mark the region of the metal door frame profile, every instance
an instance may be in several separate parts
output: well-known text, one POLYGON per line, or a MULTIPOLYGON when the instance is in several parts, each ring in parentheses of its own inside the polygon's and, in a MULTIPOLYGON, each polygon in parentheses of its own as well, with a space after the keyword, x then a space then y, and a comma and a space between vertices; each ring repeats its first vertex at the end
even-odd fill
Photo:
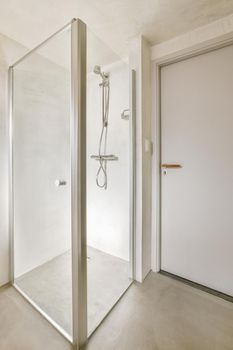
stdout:
POLYGON ((72 49, 71 58, 71 169, 72 223, 72 286, 73 300, 72 304, 73 308, 73 342, 77 349, 85 345, 87 338, 87 279, 86 246, 86 153, 86 82, 87 78, 86 65, 87 50, 86 47, 86 26, 80 19, 72 21, 71 28, 71 45, 72 49))

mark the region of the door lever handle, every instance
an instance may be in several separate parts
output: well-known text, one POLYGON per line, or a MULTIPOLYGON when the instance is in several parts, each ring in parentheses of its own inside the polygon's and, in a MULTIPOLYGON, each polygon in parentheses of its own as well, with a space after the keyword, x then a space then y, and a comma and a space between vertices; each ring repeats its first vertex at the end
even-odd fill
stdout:
POLYGON ((161 164, 161 168, 167 168, 165 169, 172 168, 182 168, 182 165, 178 164, 168 164, 164 163, 166 164, 161 164))

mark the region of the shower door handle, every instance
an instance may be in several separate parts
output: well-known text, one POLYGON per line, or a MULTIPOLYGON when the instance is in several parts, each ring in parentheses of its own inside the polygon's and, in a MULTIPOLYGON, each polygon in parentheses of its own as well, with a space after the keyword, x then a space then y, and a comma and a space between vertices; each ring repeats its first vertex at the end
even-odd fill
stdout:
POLYGON ((56 187, 64 186, 68 183, 64 180, 61 180, 57 179, 57 181, 56 179, 54 183, 56 187))

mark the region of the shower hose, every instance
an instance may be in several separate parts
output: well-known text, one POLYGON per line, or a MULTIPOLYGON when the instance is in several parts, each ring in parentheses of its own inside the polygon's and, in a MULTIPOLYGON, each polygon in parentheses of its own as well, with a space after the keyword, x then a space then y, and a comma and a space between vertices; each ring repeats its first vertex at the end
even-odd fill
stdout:
POLYGON ((108 126, 109 109, 110 89, 110 87, 109 80, 107 77, 107 79, 103 81, 101 85, 102 87, 102 127, 99 142, 99 146, 98 150, 99 154, 99 166, 96 177, 96 183, 98 187, 102 188, 107 189, 108 182, 107 169, 107 161, 105 157, 107 149, 108 126))

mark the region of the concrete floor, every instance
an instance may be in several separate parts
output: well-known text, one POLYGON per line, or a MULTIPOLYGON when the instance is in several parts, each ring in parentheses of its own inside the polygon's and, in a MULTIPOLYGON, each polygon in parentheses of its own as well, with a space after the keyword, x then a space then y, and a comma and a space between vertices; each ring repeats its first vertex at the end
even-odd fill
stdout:
POLYGON ((71 344, 61 335, 57 332, 55 328, 51 325, 28 303, 24 299, 13 287, 2 287, 0 290, 0 349, 5 350, 71 350, 72 348, 71 344))
POLYGON ((92 350, 101 348, 101 350, 152 350, 233 350, 233 304, 229 302, 189 286, 165 276, 158 274, 150 273, 143 284, 137 284, 130 288, 125 296, 90 340, 87 349, 92 350))
MULTIPOLYGON (((25 293, 48 315, 69 334, 72 335, 72 295, 71 272, 71 252, 69 251, 18 278, 16 281, 17 286, 25 293)), ((128 277, 128 264, 126 261, 92 248, 88 246, 87 253, 88 303, 88 334, 92 333, 119 298, 125 291, 132 282, 128 277)))
MULTIPOLYGON (((233 350, 233 304, 217 297, 201 291, 162 275, 151 273, 142 284, 134 283, 110 314, 91 337, 86 349, 91 350, 99 349, 104 350, 233 350)), ((38 350, 42 348, 46 350, 70 350, 71 346, 12 288, 8 287, 0 290, 0 350, 38 350)))

